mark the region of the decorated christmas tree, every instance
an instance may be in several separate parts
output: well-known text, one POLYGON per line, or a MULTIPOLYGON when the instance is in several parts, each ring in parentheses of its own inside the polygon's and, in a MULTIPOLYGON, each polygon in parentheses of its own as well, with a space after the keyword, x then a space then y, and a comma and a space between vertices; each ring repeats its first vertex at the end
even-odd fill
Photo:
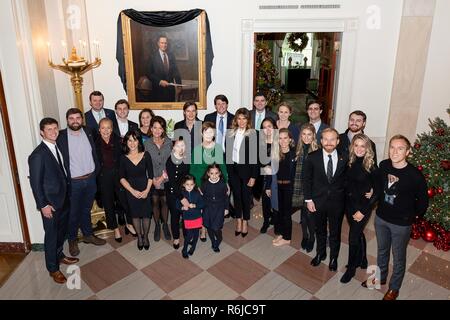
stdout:
MULTIPOLYGON (((418 219, 412 228, 411 237, 415 239, 422 237, 425 241, 433 242, 436 247, 445 251, 449 250, 450 246, 450 149, 450 128, 440 117, 433 120, 429 120, 431 131, 419 135, 414 144, 411 161, 423 174, 427 182, 428 187, 429 207, 423 219, 418 219)), ((446 111, 450 113, 450 108, 446 111)))
POLYGON ((281 102, 282 95, 283 93, 281 87, 281 81, 279 77, 278 72, 273 62, 273 56, 267 41, 261 40, 256 42, 256 91, 264 94, 268 102, 268 106, 271 107, 275 106, 281 102))

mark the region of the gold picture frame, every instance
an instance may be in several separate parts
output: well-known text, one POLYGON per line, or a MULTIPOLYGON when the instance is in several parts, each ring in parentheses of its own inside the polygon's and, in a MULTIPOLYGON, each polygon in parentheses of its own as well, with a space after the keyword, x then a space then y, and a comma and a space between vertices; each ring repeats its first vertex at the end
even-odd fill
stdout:
POLYGON ((130 109, 145 109, 169 110, 182 109, 185 101, 195 101, 199 109, 206 109, 206 25, 206 14, 204 10, 200 15, 189 21, 175 26, 161 27, 147 26, 134 21, 121 12, 127 91, 130 109), (167 97, 161 99, 158 93, 159 87, 153 79, 156 72, 152 72, 151 65, 157 58, 159 36, 167 37, 169 64, 178 69, 181 80, 181 86, 175 81, 171 82, 173 88, 171 92, 175 91, 173 98, 170 92, 170 101, 166 101, 167 97), (170 63, 171 51, 171 40, 174 47, 173 53, 174 61, 170 63))

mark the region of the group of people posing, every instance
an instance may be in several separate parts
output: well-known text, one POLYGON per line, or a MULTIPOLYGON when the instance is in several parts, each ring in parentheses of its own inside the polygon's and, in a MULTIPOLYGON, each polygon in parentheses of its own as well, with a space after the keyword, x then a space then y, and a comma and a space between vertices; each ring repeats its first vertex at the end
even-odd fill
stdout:
MULTIPOLYGON (((354 111, 349 115, 348 128, 343 134, 321 122, 322 104, 312 100, 305 106, 310 121, 302 125, 291 122, 292 107, 284 102, 280 104, 276 113, 268 110, 265 95, 257 94, 254 98, 254 109, 239 108, 234 115, 228 112, 228 98, 223 95, 215 96, 214 103, 216 111, 205 116, 203 123, 197 117, 197 104, 188 101, 183 106, 184 120, 176 123, 173 137, 168 138, 166 121, 149 109, 140 111, 138 124, 128 120, 129 105, 126 100, 116 101, 115 112, 103 107, 104 96, 96 90, 90 94, 91 110, 83 115, 79 109, 73 108, 66 112, 67 128, 60 131, 56 119, 44 118, 39 125, 43 141, 29 157, 31 187, 44 222, 46 266, 51 275, 58 284, 67 280, 59 268, 59 263, 78 263, 78 229, 82 232, 84 242, 101 245, 106 241, 93 235, 89 213, 95 198, 104 209, 108 228, 114 231, 115 241, 122 242, 119 224, 125 225, 125 232, 136 237, 138 250, 150 250, 149 232, 152 217, 154 221, 154 241, 171 240, 175 251, 180 247, 180 232, 184 239, 181 254, 187 259, 194 254, 198 239, 206 243, 208 234, 213 252, 220 252, 224 219, 229 216, 235 219, 235 237, 247 237, 254 199, 261 200, 264 222, 259 232, 266 233, 272 223, 274 227, 273 247, 292 244, 292 214, 300 209, 302 233, 301 249, 311 252, 316 244, 316 254, 310 265, 317 266, 327 258, 327 239, 329 246, 329 269, 336 272, 341 240, 341 227, 345 214, 350 225, 348 265, 340 281, 347 284, 354 276, 357 268, 367 268, 366 245, 364 230, 374 207, 378 203, 375 225, 378 246, 377 263, 380 270, 379 284, 386 283, 391 249, 394 259, 392 276, 384 300, 396 299, 405 273, 407 247, 413 218, 424 214, 428 206, 426 181, 420 172, 406 161, 412 147, 406 137, 397 134, 389 140, 389 158, 377 164, 375 145, 364 133, 366 115, 361 111, 354 111), (69 243, 70 257, 65 256, 62 249, 65 238, 69 243)), ((363 282, 366 287, 378 284, 363 282)))

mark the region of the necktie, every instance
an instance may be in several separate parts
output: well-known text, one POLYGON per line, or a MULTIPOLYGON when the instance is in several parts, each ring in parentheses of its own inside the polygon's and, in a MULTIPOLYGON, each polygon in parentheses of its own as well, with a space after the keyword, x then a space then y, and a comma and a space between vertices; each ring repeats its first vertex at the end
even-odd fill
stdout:
POLYGON ((261 121, 262 121, 261 117, 262 119, 262 115, 260 112, 258 115, 257 122, 255 128, 255 129, 259 131, 261 126, 261 121))
POLYGON ((223 141, 224 127, 223 116, 221 116, 220 119, 219 124, 218 141, 218 142, 221 146, 223 141))
POLYGON ((57 158, 57 160, 59 164, 60 168, 62 171, 64 175, 65 177, 66 175, 66 173, 64 168, 63 165, 60 155, 60 153, 56 144, 55 143, 55 147, 57 158))
POLYGON ((163 53, 163 61, 165 72, 168 73, 169 67, 167 56, 167 54, 165 53, 163 53))
POLYGON ((332 179, 333 175, 333 167, 332 156, 330 155, 328 155, 329 161, 328 159, 327 169, 327 173, 326 171, 328 182, 330 183, 332 179))

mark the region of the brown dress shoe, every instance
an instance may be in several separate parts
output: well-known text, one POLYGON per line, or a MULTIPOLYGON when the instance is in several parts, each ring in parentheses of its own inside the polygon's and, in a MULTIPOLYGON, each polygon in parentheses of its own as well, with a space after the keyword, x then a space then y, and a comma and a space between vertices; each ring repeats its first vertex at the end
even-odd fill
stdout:
POLYGON ((59 284, 63 284, 66 283, 67 279, 66 278, 62 272, 58 270, 59 271, 53 272, 49 272, 50 277, 52 277, 55 282, 59 284))
POLYGON ((79 260, 78 258, 70 257, 64 257, 64 258, 60 260, 60 264, 64 264, 69 265, 77 263, 79 260))
POLYGON ((106 240, 99 238, 94 235, 89 235, 91 236, 87 236, 83 237, 83 241, 84 243, 88 243, 96 245, 102 245, 106 244, 106 240))
POLYGON ((80 252, 79 247, 78 249, 78 244, 77 240, 70 240, 68 241, 69 245, 69 252, 71 256, 78 256, 80 252))
POLYGON ((384 296, 382 300, 396 300, 399 294, 400 293, 396 290, 389 289, 384 296))

